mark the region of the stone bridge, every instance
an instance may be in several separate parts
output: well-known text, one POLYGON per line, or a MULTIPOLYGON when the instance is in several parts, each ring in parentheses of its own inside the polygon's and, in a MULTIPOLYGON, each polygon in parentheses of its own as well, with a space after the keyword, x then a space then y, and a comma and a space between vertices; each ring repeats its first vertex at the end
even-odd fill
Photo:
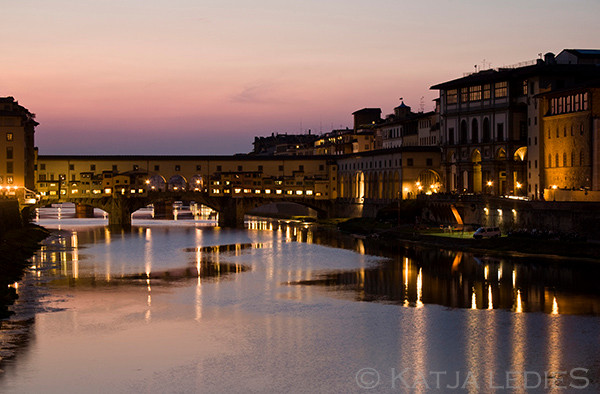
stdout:
POLYGON ((157 191, 136 195, 131 195, 116 193, 110 195, 95 197, 75 197, 71 196, 58 198, 41 198, 33 207, 39 207, 54 203, 70 202, 75 204, 79 207, 89 207, 98 208, 108 213, 109 226, 115 228, 127 228, 131 226, 131 217, 134 212, 151 204, 157 205, 163 203, 171 204, 175 201, 192 201, 209 207, 219 213, 219 226, 226 227, 243 227, 245 214, 253 209, 264 205, 282 201, 296 203, 314 209, 319 218, 327 218, 331 216, 335 207, 335 202, 331 200, 317 200, 309 198, 293 197, 283 200, 279 198, 253 197, 212 196, 207 193, 194 191, 157 191))

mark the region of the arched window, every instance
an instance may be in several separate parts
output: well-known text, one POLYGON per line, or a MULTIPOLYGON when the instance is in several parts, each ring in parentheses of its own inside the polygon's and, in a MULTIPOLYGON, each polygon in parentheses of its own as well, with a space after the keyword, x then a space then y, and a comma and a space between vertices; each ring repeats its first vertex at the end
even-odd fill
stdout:
POLYGON ((464 120, 461 122, 460 133, 460 143, 467 143, 468 130, 468 126, 466 120, 464 120))
POLYGON ((567 165, 567 155, 565 151, 563 154, 563 167, 566 167, 567 165))
POLYGON ((491 136, 490 129, 490 125, 489 120, 487 117, 483 119, 483 124, 482 129, 483 127, 482 133, 483 131, 482 142, 486 143, 489 142, 490 142, 491 136))
POLYGON ((555 155, 555 167, 559 167, 559 155, 557 152, 555 155))
POLYGON ((552 158, 551 154, 548 154, 548 167, 552 167, 552 158))
POLYGON ((478 128, 478 124, 477 119, 473 119, 472 124, 472 128, 471 133, 472 131, 472 137, 471 139, 472 143, 478 143, 479 141, 478 128))

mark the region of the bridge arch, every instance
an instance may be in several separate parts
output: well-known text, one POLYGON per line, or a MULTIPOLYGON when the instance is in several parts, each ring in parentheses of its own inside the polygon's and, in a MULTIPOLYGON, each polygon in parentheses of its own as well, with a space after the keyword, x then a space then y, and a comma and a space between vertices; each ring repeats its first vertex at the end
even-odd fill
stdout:
POLYGON ((187 190, 188 183, 187 180, 181 175, 177 174, 170 177, 167 183, 167 186, 169 191, 176 191, 180 190, 184 191, 187 190))
POLYGON ((158 174, 154 174, 148 178, 147 182, 151 191, 166 191, 166 187, 167 183, 164 177, 158 174))

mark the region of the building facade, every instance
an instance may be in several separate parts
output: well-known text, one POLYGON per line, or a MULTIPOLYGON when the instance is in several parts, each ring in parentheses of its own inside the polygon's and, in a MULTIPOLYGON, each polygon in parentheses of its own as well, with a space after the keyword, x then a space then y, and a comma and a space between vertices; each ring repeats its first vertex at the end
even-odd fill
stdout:
POLYGON ((35 189, 35 177, 34 173, 35 157, 34 137, 35 127, 39 124, 34 120, 36 116, 20 104, 12 97, 4 97, 0 99, 0 185, 4 191, 25 187, 29 189, 35 189))

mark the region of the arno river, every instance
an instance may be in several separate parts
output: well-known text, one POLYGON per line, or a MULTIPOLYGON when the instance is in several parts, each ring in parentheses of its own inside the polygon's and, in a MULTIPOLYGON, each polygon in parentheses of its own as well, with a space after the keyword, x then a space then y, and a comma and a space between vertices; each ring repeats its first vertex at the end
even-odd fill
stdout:
POLYGON ((175 393, 254 392, 600 392, 600 266, 566 261, 491 258, 481 255, 387 244, 315 229, 312 225, 292 222, 251 220, 246 230, 216 229, 211 221, 169 221, 135 220, 131 232, 109 232, 103 219, 56 219, 50 209, 38 222, 55 231, 32 261, 32 269, 18 286, 19 297, 12 320, 3 323, 0 333, 0 393, 114 393, 137 392, 175 393))

